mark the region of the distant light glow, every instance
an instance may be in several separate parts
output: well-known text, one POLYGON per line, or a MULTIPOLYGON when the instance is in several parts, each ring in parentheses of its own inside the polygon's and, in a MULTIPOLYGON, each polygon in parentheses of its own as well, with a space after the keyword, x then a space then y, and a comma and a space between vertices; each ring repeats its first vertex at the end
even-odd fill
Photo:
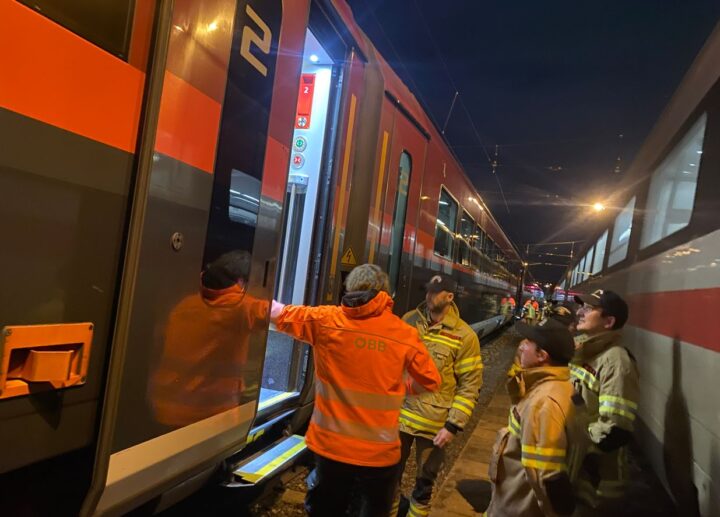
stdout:
POLYGON ((218 25, 217 21, 214 21, 207 25, 207 32, 212 32, 218 29, 218 25))
POLYGON ((600 212, 604 210, 606 208, 604 204, 599 202, 597 202, 593 204, 593 208, 596 212, 600 212))
POLYGON ((316 63, 319 61, 319 57, 315 54, 311 54, 309 58, 310 61, 314 63, 316 63))

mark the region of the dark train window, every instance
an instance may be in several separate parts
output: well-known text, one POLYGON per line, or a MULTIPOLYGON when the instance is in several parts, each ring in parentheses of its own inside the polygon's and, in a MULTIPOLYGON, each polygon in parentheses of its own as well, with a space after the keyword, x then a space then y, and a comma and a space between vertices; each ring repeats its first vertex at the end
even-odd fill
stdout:
POLYGON ((443 187, 442 187, 438 207, 438 213, 436 221, 434 249, 435 253, 446 258, 451 259, 452 255, 454 239, 456 229, 458 209, 458 204, 443 187))
POLYGON ((19 0, 19 2, 38 12, 57 23, 105 50, 123 59, 127 60, 132 25, 135 0, 19 0))
POLYGON ((410 154, 405 151, 401 153, 399 164, 397 191, 393 216, 393 224, 391 234, 391 249, 389 269, 389 275, 391 291, 395 291, 397 286, 403 249, 402 245, 403 241, 407 207, 408 191, 412 166, 412 160, 410 154))
POLYGON ((456 262, 468 267, 472 267, 472 260, 471 243, 474 233, 475 226, 474 222, 467 212, 463 209, 460 224, 458 243, 458 252, 455 258, 456 262))

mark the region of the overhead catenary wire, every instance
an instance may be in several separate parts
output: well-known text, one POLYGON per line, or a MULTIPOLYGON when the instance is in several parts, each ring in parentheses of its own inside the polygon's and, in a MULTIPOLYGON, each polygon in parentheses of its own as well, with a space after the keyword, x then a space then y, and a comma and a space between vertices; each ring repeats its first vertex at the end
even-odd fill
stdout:
POLYGON ((474 135, 486 158, 497 183, 507 212, 510 214, 510 209, 501 184, 497 171, 498 164, 497 159, 497 146, 496 149, 496 159, 494 162, 483 143, 478 129, 475 124, 472 114, 466 104, 462 95, 453 78, 448 65, 437 42, 434 37, 432 31, 428 25, 422 10, 418 4, 417 0, 413 0, 413 4, 422 22, 424 28, 428 35, 432 45, 443 66, 446 75, 455 93, 442 133, 444 136, 446 127, 449 120, 454 106, 457 99, 459 99, 461 105, 468 119, 474 135))
POLYGON ((410 73, 385 30, 375 13, 375 10, 369 6, 366 0, 363 0, 363 2, 386 40, 398 63, 402 68, 407 76, 420 100, 425 108, 428 115, 436 127, 440 127, 429 108, 429 105, 426 101, 410 73))

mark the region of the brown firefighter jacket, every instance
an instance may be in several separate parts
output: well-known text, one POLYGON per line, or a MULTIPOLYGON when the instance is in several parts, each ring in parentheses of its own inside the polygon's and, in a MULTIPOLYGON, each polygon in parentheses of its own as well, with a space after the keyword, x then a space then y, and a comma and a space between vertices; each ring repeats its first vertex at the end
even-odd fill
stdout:
POLYGON ((408 396, 405 400, 400 417, 400 431, 410 434, 432 439, 447 423, 452 431, 462 430, 466 424, 474 409, 482 382, 482 370, 483 366, 477 334, 460 318, 457 306, 453 303, 443 321, 431 326, 426 314, 426 303, 422 302, 416 309, 405 314, 403 320, 416 328, 423 342, 434 360, 442 379, 440 389, 433 393, 426 392, 408 396))
MULTIPOLYGON (((637 411, 637 403, 639 395, 639 375, 635 364, 628 352, 620 343, 620 331, 609 331, 590 338, 583 335, 576 337, 578 347, 570 366, 572 382, 577 392, 581 394, 586 404, 590 423, 586 429, 593 444, 600 446, 616 428, 632 433, 637 411)), ((600 497, 619 497, 623 495, 627 480, 625 459, 627 450, 623 446, 610 452, 603 452, 594 446, 590 452, 596 454, 594 481, 583 476, 580 493, 583 499, 592 505, 596 505, 600 497)))
POLYGON ((493 486, 492 500, 486 513, 487 517, 523 517, 563 515, 571 513, 574 499, 570 486, 575 480, 581 465, 587 442, 584 431, 584 405, 569 382, 570 375, 568 367, 553 367, 549 366, 522 370, 511 386, 520 387, 519 400, 510 410, 508 426, 498 433, 489 469, 489 476, 493 486), (569 504, 570 508, 560 514, 560 506, 569 504))

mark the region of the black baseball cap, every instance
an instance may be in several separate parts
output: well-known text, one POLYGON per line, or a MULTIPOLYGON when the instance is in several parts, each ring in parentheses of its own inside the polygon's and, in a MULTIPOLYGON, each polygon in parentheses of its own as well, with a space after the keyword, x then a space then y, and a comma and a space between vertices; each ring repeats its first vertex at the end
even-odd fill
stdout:
POLYGON ((454 294, 457 290, 457 282, 450 277, 446 275, 439 274, 433 276, 425 286, 427 292, 433 293, 437 293, 442 291, 446 291, 454 294))
POLYGON ((547 352, 550 357, 556 362, 566 364, 572 359, 575 349, 574 341, 572 336, 565 325, 554 319, 546 319, 534 326, 519 322, 515 324, 515 328, 521 336, 533 342, 539 347, 547 352))
POLYGON ((575 312, 571 309, 563 305, 554 305, 551 309, 547 316, 547 318, 555 320, 563 324, 567 327, 575 322, 575 312))
POLYGON ((583 294, 574 296, 575 301, 580 304, 587 304, 593 307, 600 307, 603 311, 604 315, 615 317, 615 324, 613 328, 617 329, 622 328, 627 321, 629 313, 627 303, 618 294, 613 291, 599 289, 590 294, 583 294))

